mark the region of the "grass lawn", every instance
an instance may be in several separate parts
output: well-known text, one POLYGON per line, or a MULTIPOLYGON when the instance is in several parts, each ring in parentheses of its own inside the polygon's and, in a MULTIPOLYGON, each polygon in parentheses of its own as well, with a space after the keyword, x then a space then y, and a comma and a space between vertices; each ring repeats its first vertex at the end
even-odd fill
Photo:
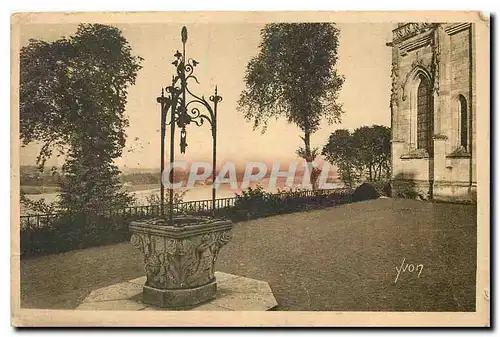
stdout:
MULTIPOLYGON (((379 199, 371 201, 349 204, 321 210, 270 217, 236 224, 232 241, 220 251, 217 270, 268 281, 279 304, 277 310, 394 311, 475 311, 476 242, 476 210, 474 205, 447 204, 395 199, 379 199), (397 271, 404 258, 406 263, 423 265, 422 274, 402 272, 396 282, 397 271)), ((143 275, 143 256, 128 243, 123 243, 48 256, 21 260, 21 306, 28 308, 75 308, 91 290, 143 275)))

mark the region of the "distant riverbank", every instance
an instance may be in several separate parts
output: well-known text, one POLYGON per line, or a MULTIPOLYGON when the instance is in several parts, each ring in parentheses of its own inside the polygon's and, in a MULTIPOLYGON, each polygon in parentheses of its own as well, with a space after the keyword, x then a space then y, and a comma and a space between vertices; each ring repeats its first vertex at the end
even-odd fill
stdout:
MULTIPOLYGON (((144 184, 142 185, 130 185, 124 186, 124 189, 130 192, 135 198, 138 205, 146 205, 148 197, 155 195, 160 196, 160 189, 158 185, 148 184, 144 184)), ((34 201, 38 201, 44 199, 46 203, 51 203, 57 201, 59 197, 59 192, 40 186, 21 186, 21 190, 25 191, 27 198, 34 201), (41 187, 36 191, 41 191, 45 193, 35 193, 37 194, 28 193, 32 187, 41 187)), ((177 190, 185 193, 182 201, 194 201, 211 199, 212 195, 212 185, 208 184, 209 185, 197 185, 191 188, 184 188, 177 190)), ((226 198, 233 197, 237 194, 241 194, 242 192, 241 188, 233 189, 227 184, 221 184, 216 193, 216 198, 226 198)), ((268 179, 264 179, 258 183, 268 192, 274 193, 278 192, 278 189, 284 189, 284 184, 280 184, 278 180, 278 186, 271 188, 267 187, 269 183, 268 179)), ((25 209, 21 204, 21 215, 28 214, 29 210, 25 209)), ((250 187, 256 187, 257 183, 255 181, 250 187)), ((342 187, 343 185, 339 183, 335 187, 342 187)), ((168 195, 168 190, 165 188, 165 195, 168 195)), ((240 182, 237 186, 241 186, 240 182)), ((51 188, 55 186, 48 186, 51 188)))

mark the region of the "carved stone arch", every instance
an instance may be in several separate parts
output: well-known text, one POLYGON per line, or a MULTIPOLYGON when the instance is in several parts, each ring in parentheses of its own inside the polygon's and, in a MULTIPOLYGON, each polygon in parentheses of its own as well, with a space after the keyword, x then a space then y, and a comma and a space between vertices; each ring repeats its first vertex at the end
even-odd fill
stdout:
POLYGON ((406 100, 407 99, 407 95, 409 91, 410 88, 414 88, 416 83, 418 79, 422 76, 431 84, 433 83, 432 78, 430 72, 427 68, 420 64, 418 64, 414 66, 410 72, 408 72, 402 84, 403 94, 402 100, 406 100))
MULTIPOLYGON (((422 81, 426 82, 429 89, 429 93, 432 92, 432 77, 428 69, 423 66, 420 62, 416 63, 410 72, 408 72, 403 82, 403 99, 408 101, 407 119, 409 124, 408 126, 409 130, 409 145, 410 151, 417 150, 418 148, 418 129, 419 131, 418 122, 418 89, 422 81)), ((433 129, 433 123, 431 123, 429 127, 433 129)), ((431 99, 431 112, 433 104, 431 97, 431 99)), ((430 116, 434 116, 433 112, 430 116)), ((430 131, 432 135, 434 131, 430 131)))

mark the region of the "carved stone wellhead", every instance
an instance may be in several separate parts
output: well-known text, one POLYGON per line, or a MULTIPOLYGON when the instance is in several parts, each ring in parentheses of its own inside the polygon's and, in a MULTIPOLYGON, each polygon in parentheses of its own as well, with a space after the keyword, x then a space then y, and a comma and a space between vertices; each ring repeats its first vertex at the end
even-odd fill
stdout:
POLYGON ((157 97, 157 102, 161 104, 160 165, 160 174, 165 177, 165 140, 167 125, 170 126, 170 163, 174 163, 176 128, 180 129, 180 149, 183 155, 187 150, 187 126, 191 124, 202 126, 205 120, 210 126, 212 133, 212 170, 213 174, 212 191, 212 217, 177 215, 174 209, 174 190, 172 185, 175 180, 175 169, 169 169, 169 189, 168 212, 165 212, 164 181, 160 180, 160 213, 159 218, 132 222, 129 227, 132 233, 131 243, 144 254, 146 281, 143 288, 143 303, 161 307, 174 308, 191 307, 213 299, 217 289, 214 267, 219 251, 230 239, 231 221, 217 218, 215 213, 216 205, 216 170, 217 108, 222 99, 217 92, 217 86, 208 100, 193 93, 189 88, 189 82, 199 83, 193 72, 199 61, 186 57, 187 27, 181 29, 182 52, 177 50, 172 63, 176 70, 170 85, 161 89, 161 96, 157 97))
POLYGON ((215 265, 220 249, 229 242, 231 236, 230 232, 233 225, 231 221, 206 217, 190 216, 178 216, 173 219, 177 226, 170 225, 168 221, 160 219, 131 222, 130 229, 132 233, 131 243, 144 254, 145 273, 147 278, 143 288, 143 302, 149 304, 161 307, 176 308, 189 307, 214 299, 216 292, 215 265))

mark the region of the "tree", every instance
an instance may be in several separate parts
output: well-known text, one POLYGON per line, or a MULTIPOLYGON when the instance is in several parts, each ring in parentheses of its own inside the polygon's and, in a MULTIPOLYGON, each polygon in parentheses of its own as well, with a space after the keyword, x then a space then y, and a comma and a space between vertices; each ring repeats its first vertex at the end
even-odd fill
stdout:
POLYGON ((135 83, 142 58, 132 55, 130 46, 118 28, 99 24, 81 24, 74 35, 51 42, 30 40, 29 44, 21 49, 20 60, 20 137, 24 145, 36 141, 43 144, 36 163, 42 168, 54 150, 66 155, 66 161, 62 169, 60 207, 71 211, 84 211, 121 206, 130 202, 130 197, 122 191, 118 178, 119 170, 113 163, 113 159, 120 157, 126 140, 125 129, 128 125, 128 120, 124 114, 128 87, 135 83))
POLYGON ((390 175, 391 143, 390 144, 391 134, 390 128, 378 125, 374 125, 370 127, 364 126, 356 129, 353 134, 354 142, 357 146, 362 162, 367 173, 368 181, 374 181, 381 180, 383 177, 387 179, 390 175))
MULTIPOLYGON (((238 103, 238 107, 247 120, 253 120, 255 129, 262 127, 262 133, 266 131, 269 119, 283 117, 290 123, 296 124, 303 133, 302 139, 304 146, 297 150, 297 154, 307 162, 310 168, 319 150, 311 147, 311 135, 318 130, 322 117, 329 123, 341 122, 342 106, 337 102, 338 94, 344 82, 343 76, 339 75, 336 70, 339 30, 333 23, 280 23, 266 25, 261 32, 260 53, 248 62, 245 78, 246 87, 241 94, 238 103)), ((311 181, 315 187, 315 180, 318 176, 316 170, 311 170, 311 181)))
POLYGON ((390 178, 391 152, 390 140, 391 136, 390 128, 384 126, 375 125, 371 126, 364 126, 357 129, 351 134, 348 130, 340 129, 331 134, 327 143, 323 148, 322 153, 330 163, 335 164, 339 171, 340 179, 349 187, 353 187, 362 180, 367 180, 371 182, 378 181, 390 178))
POLYGON ((362 175, 363 170, 360 156, 357 150, 357 146, 354 139, 348 130, 343 129, 339 129, 331 134, 327 143, 323 148, 322 154, 327 160, 329 162, 335 165, 338 169, 339 177, 346 186, 350 188, 354 187, 359 181, 362 175))

